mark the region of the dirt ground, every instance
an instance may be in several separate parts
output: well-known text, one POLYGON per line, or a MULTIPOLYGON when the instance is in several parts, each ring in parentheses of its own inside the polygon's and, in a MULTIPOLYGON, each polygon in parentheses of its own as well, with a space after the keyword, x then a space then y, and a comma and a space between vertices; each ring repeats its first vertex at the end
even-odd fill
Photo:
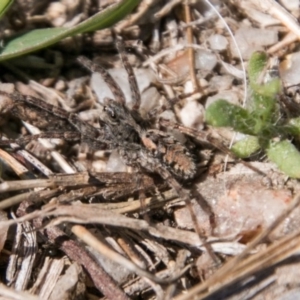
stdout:
MULTIPOLYGON (((281 119, 300 116, 298 63, 300 68, 299 36, 299 1, 214 1, 142 0, 133 12, 110 28, 69 37, 45 49, 17 58, 1 62, 0 87, 0 150, 1 168, 0 199, 1 299, 300 299, 299 269, 300 221, 300 186, 297 178, 290 178, 269 161, 263 149, 243 160, 231 155, 231 143, 243 137, 229 128, 214 128, 205 122, 205 110, 218 99, 224 99, 236 105, 247 107, 252 100, 247 74, 248 61, 254 51, 263 51, 276 61, 274 72, 282 81, 282 92, 273 100, 278 102, 281 119), (83 65, 78 62, 80 55, 89 58, 83 65), (115 102, 123 109, 111 112, 115 102)), ((53 27, 72 27, 118 1, 77 0, 73 1, 17 0, 0 21, 2 48, 9 39, 35 29, 53 27)), ((299 148, 297 137, 288 136, 290 140, 299 148)))

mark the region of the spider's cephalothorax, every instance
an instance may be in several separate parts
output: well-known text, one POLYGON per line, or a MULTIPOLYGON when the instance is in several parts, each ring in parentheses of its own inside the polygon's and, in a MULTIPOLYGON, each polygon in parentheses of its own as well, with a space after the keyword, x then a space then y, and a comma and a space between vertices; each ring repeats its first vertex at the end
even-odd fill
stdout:
POLYGON ((110 133, 112 140, 121 146, 124 143, 140 143, 140 135, 139 135, 142 130, 141 128, 135 120, 130 111, 126 106, 111 99, 105 99, 105 105, 103 109, 103 113, 101 115, 100 122, 103 127, 106 131, 110 133))

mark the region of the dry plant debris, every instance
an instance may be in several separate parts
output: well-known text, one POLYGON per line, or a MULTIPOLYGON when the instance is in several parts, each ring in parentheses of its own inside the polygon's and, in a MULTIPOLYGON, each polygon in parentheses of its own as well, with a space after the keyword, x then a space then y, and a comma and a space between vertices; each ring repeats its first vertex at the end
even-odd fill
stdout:
MULTIPOLYGON (((299 259, 299 185, 297 180, 288 178, 259 153, 243 162, 228 155, 231 141, 235 134, 231 130, 210 128, 205 123, 205 109, 219 98, 241 105, 248 101, 245 67, 252 51, 265 51, 280 59, 279 72, 284 86, 279 104, 283 115, 299 116, 299 25, 295 20, 299 18, 298 1, 220 1, 178 1, 143 0, 134 12, 112 28, 65 39, 55 46, 22 58, 7 61, 1 65, 0 101, 1 125, 0 242, 2 269, 0 295, 8 299, 90 299, 105 297, 109 299, 255 299, 299 297, 298 269, 299 259), (85 67, 93 71, 92 75, 76 62, 79 56, 85 67), (123 39, 126 50, 122 49, 119 38, 123 39)), ((3 36, 8 37, 20 32, 39 27, 73 26, 116 1, 41 1, 16 1, 2 21, 3 36)))

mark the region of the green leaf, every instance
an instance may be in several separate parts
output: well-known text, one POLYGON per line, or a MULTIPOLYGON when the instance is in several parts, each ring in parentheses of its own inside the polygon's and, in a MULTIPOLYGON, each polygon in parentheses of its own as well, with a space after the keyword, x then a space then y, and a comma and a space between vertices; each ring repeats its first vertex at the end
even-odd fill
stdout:
POLYGON ((236 156, 240 158, 246 158, 248 157, 259 150, 261 148, 259 143, 259 139, 257 137, 253 136, 248 136, 243 139, 235 143, 231 149, 236 156))
POLYGON ((294 118, 290 119, 286 125, 285 124, 284 128, 286 132, 291 134, 297 138, 298 140, 300 137, 300 117, 296 118, 294 118))
POLYGON ((270 143, 267 151, 267 155, 269 159, 277 165, 279 169, 287 175, 292 178, 300 178, 300 154, 296 147, 292 143, 287 140, 282 141, 270 143))
POLYGON ((15 38, 7 42, 1 52, 0 57, 0 61, 6 60, 15 57, 29 53, 49 46, 61 40, 66 37, 81 33, 88 32, 109 27, 125 17, 129 13, 139 4, 140 0, 124 0, 96 14, 78 25, 71 28, 49 28, 33 30, 15 38))
POLYGON ((252 116, 255 121, 255 126, 254 130, 255 134, 260 134, 268 132, 268 129, 272 127, 272 124, 276 123, 279 116, 278 112, 277 97, 281 89, 281 83, 279 78, 274 78, 264 83, 264 80, 268 59, 267 55, 263 52, 254 52, 249 61, 248 70, 250 85, 252 90, 251 93, 252 96, 249 102, 249 107, 252 116))
POLYGON ((251 115, 255 122, 254 130, 253 130, 255 134, 260 134, 266 128, 273 127, 275 126, 271 126, 276 123, 278 119, 279 115, 277 101, 276 97, 269 97, 253 92, 251 100, 252 104, 252 108, 251 115))
POLYGON ((275 97, 281 90, 281 82, 279 78, 275 78, 265 83, 264 83, 265 69, 267 66, 268 61, 268 57, 266 53, 262 52, 256 52, 252 54, 252 55, 249 61, 248 68, 248 73, 250 85, 254 92, 262 95, 268 97, 275 97))
POLYGON ((275 78, 270 81, 266 83, 262 84, 251 84, 251 88, 257 93, 262 95, 266 97, 270 97, 274 98, 276 95, 280 93, 281 89, 281 82, 279 78, 275 78))
POLYGON ((254 85, 258 84, 261 74, 264 70, 267 64, 268 60, 267 54, 263 52, 254 52, 251 56, 249 61, 248 64, 248 73, 250 84, 250 85, 254 84, 254 85))
POLYGON ((0 20, 2 17, 11 5, 13 2, 13 0, 1 0, 0 3, 0 20))
POLYGON ((207 123, 213 126, 218 127, 231 127, 235 130, 245 134, 253 135, 253 129, 255 124, 253 119, 248 111, 239 106, 232 104, 225 100, 221 99, 211 104, 206 110, 205 117, 207 123))

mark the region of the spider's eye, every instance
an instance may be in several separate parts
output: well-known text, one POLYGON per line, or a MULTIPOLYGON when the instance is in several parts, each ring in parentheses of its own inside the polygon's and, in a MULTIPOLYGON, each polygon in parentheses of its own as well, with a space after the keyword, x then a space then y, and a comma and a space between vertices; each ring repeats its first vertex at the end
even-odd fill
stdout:
POLYGON ((104 111, 106 111, 112 119, 115 119, 116 117, 116 115, 113 109, 112 109, 108 106, 104 106, 104 111))

